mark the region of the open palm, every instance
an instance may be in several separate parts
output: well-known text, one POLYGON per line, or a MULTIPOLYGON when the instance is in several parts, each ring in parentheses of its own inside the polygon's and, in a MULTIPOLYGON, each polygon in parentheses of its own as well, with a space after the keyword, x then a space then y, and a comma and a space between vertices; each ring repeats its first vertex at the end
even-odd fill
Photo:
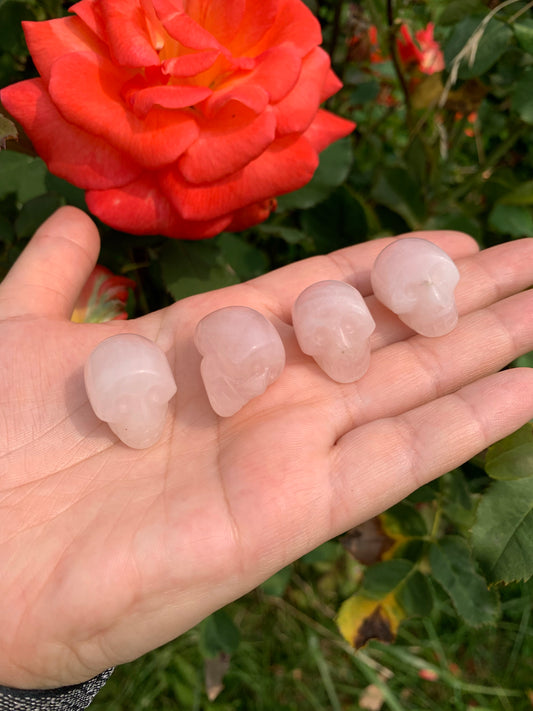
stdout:
POLYGON ((453 256, 462 274, 456 296, 461 317, 458 326, 450 335, 432 340, 414 335, 370 295, 369 271, 376 256, 390 240, 379 240, 297 263, 248 283, 184 300, 171 307, 136 320, 94 324, 71 324, 69 317, 78 294, 96 261, 100 242, 94 226, 85 214, 65 207, 44 224, 0 287, 0 628, 0 684, 29 688, 66 685, 88 679, 109 666, 128 661, 182 633, 209 613, 254 587, 280 568, 326 540, 386 509, 421 485, 456 466, 533 417, 533 372, 525 368, 496 372, 533 346, 533 292, 524 292, 533 282, 533 242, 519 241, 481 252, 467 235, 447 232, 423 233, 453 256), (178 385, 163 437, 156 446, 142 451, 126 448, 93 413, 85 395, 82 372, 89 353, 104 337, 121 332, 139 333, 157 342, 168 356, 178 385), (269 390, 231 418, 221 419, 211 411, 199 374, 200 357, 191 340, 197 321, 212 310, 236 303, 256 308, 277 326, 287 351, 287 365, 281 377, 269 390), (301 290, 313 282, 328 278, 346 280, 363 292, 376 321, 371 368, 360 382, 343 386, 330 380, 297 347, 290 322, 290 307, 301 290))

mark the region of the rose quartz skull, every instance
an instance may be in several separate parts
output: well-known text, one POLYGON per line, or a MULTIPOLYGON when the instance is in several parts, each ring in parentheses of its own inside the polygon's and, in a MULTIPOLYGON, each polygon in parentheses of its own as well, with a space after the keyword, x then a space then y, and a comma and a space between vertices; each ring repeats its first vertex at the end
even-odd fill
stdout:
POLYGON ((378 256, 371 273, 371 283, 375 295, 385 306, 398 315, 403 322, 417 332, 425 336, 439 336, 450 332, 457 324, 458 316, 454 295, 454 291, 459 279, 459 272, 451 258, 441 249, 427 240, 416 238, 400 239, 386 247, 378 256))
POLYGON ((280 336, 272 324, 262 315, 251 308, 240 306, 231 306, 214 311, 202 319, 197 326, 194 339, 196 346, 203 357, 201 364, 201 374, 209 400, 214 411, 223 418, 233 415, 252 399, 260 395, 280 376, 285 364, 285 352, 280 336))
POLYGON ((155 343, 139 335, 131 334, 120 334, 105 339, 91 353, 85 367, 85 382, 89 401, 97 417, 108 423, 112 431, 128 446, 138 449, 146 448, 156 443, 161 436, 165 422, 169 401, 176 392, 176 385, 168 361, 163 352, 155 343))
POLYGON ((361 294, 353 287, 342 281, 325 280, 311 285, 300 294, 293 307, 293 324, 297 340, 303 352, 312 356, 320 367, 329 377, 338 382, 345 383, 352 382, 362 377, 369 367, 370 359, 370 336, 375 328, 375 323, 361 294))

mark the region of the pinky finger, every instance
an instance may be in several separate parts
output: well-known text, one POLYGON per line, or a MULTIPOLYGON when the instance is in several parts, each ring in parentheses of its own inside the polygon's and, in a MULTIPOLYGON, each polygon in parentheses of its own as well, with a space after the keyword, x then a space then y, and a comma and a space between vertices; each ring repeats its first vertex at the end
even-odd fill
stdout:
POLYGON ((345 434, 337 443, 333 450, 333 485, 332 537, 380 513, 404 498, 421 486, 462 464, 490 445, 510 434, 533 418, 533 368, 516 368, 491 375, 466 386, 456 392, 394 417, 374 421, 345 434))

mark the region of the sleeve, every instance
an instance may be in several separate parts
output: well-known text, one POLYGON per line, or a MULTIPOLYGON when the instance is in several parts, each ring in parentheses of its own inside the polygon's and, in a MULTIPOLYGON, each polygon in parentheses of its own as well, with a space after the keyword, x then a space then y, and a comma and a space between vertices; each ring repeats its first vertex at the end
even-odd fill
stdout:
POLYGON ((81 711, 87 708, 113 672, 113 669, 109 669, 90 680, 78 685, 46 690, 27 690, 17 689, 0 686, 0 711, 81 711))

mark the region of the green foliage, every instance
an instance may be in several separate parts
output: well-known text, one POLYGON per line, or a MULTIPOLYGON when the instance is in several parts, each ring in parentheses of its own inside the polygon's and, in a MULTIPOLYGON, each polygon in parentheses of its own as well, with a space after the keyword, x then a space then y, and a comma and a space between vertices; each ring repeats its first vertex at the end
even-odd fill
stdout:
POLYGON ((488 590, 485 581, 478 572, 465 540, 457 536, 445 536, 436 542, 431 544, 429 551, 429 560, 433 577, 444 589, 450 597, 458 614, 468 624, 474 627, 495 622, 498 616, 498 600, 496 594, 488 590))
POLYGON ((482 565, 490 581, 507 583, 519 580, 528 581, 533 575, 533 476, 523 479, 496 482, 492 484, 478 506, 476 522, 472 534, 472 539, 475 555, 482 565))

